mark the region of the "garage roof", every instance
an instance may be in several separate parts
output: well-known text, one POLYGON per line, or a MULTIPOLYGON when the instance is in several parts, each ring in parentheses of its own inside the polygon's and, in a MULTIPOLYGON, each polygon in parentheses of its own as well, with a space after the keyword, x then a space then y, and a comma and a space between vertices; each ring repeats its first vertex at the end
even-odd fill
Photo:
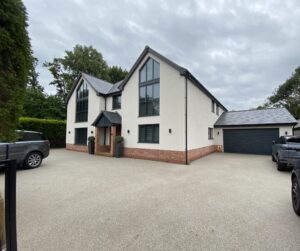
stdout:
POLYGON ((290 114, 288 110, 284 108, 273 108, 269 109, 251 110, 236 111, 224 112, 215 123, 214 127, 227 127, 248 126, 255 126, 278 125, 296 125, 297 123, 294 117, 290 114))

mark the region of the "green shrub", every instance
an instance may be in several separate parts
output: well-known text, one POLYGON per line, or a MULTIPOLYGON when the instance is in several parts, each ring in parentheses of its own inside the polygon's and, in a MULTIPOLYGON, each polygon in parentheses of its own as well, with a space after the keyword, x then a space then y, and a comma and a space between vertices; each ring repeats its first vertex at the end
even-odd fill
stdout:
POLYGON ((52 148, 54 148, 65 147, 66 135, 66 122, 63 120, 45 119, 41 119, 26 117, 21 117, 19 120, 19 125, 18 129, 23 130, 35 131, 43 133, 45 136, 50 142, 51 149, 52 148))
POLYGON ((116 136, 115 138, 115 142, 118 143, 122 143, 124 140, 125 139, 121 136, 116 136))

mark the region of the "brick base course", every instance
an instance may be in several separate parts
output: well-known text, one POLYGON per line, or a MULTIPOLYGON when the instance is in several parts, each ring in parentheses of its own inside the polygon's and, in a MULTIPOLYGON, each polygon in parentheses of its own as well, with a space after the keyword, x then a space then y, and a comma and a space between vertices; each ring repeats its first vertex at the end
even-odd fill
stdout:
POLYGON ((82 152, 88 152, 88 147, 84 145, 67 144, 66 144, 66 149, 69 150, 77 151, 82 152))
MULTIPOLYGON (((161 150, 151 149, 129 148, 124 148, 124 150, 123 154, 125 157, 150 160, 159 161, 161 161, 181 164, 185 164, 185 151, 181 151, 161 150)), ((188 151, 188 162, 192 161, 207 155, 214 152, 221 151, 220 147, 215 145, 211 145, 213 146, 210 146, 194 149, 188 151)))
POLYGON ((214 145, 213 145, 211 146, 210 146, 194 149, 188 151, 188 157, 189 161, 192 161, 200 158, 210 154, 214 152, 218 151, 218 146, 214 145))
MULTIPOLYGON (((160 150, 154 149, 129 148, 124 148, 123 154, 125 158, 126 157, 133 158, 150 160, 168 162, 180 164, 185 164, 185 151, 160 150)), ((188 151, 188 162, 198 159, 214 152, 222 152, 222 147, 218 145, 209 146, 195 149, 193 149, 188 151)), ((84 152, 88 152, 87 146, 71 144, 66 144, 66 149, 69 150, 84 152)))
POLYGON ((150 149, 130 148, 124 148, 123 154, 125 157, 141 159, 152 160, 168 162, 183 164, 185 163, 185 152, 179 151, 162 150, 150 149))

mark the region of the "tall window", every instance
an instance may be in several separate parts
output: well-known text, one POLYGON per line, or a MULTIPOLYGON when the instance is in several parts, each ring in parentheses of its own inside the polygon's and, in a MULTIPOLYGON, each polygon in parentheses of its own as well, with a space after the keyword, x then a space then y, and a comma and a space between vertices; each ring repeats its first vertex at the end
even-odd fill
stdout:
POLYGON ((82 80, 78 88, 77 87, 76 102, 76 122, 86 122, 88 119, 88 96, 89 92, 88 89, 88 85, 82 80))
POLYGON ((159 124, 151 124, 149 125, 139 125, 139 143, 159 143, 159 124))
POLYGON ((140 71, 139 86, 139 116, 152 116, 159 115, 160 101, 160 64, 151 58, 149 58, 140 71))
POLYGON ((216 110, 216 114, 219 115, 219 105, 217 105, 216 110))
POLYGON ((78 145, 87 145, 87 128, 76 128, 75 131, 75 144, 78 145))
POLYGON ((112 97, 113 99, 112 109, 114 110, 117 109, 121 109, 121 95, 116 95, 112 97))
POLYGON ((213 139, 213 128, 208 128, 208 139, 211 140, 213 139))
POLYGON ((211 104, 211 110, 214 114, 215 110, 215 103, 212 99, 211 104))

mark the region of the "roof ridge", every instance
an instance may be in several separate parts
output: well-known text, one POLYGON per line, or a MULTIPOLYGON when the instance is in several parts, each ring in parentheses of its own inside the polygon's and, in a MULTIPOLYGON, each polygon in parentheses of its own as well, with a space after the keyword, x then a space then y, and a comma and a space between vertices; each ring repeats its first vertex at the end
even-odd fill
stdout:
POLYGON ((115 84, 108 82, 108 81, 97 77, 87 73, 83 72, 81 72, 82 74, 87 75, 91 77, 102 81, 113 86, 115 84))
POLYGON ((259 111, 270 110, 283 109, 287 109, 284 107, 279 107, 277 108, 274 107, 270 108, 256 109, 255 108, 251 109, 240 110, 234 111, 236 110, 231 111, 227 111, 227 113, 235 112, 239 112, 254 111, 259 111))

